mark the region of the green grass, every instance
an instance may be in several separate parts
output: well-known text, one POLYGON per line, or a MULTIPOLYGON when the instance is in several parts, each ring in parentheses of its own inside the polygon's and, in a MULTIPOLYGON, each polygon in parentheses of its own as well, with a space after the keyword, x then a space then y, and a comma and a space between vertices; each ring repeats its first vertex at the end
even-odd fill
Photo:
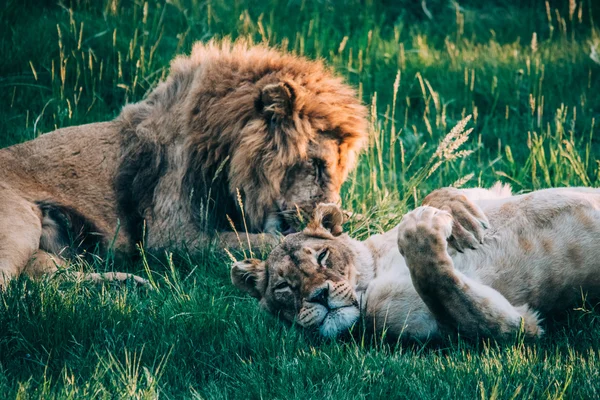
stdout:
MULTIPOLYGON (((3 122, 0 148, 31 139, 56 128, 114 118, 125 103, 139 100, 168 73, 168 63, 175 54, 189 51, 193 42, 217 36, 250 36, 310 57, 322 57, 359 90, 364 102, 371 105, 371 144, 343 192, 345 206, 368 216, 367 221, 350 223, 347 228, 358 238, 387 229, 431 190, 446 185, 485 186, 497 180, 512 183, 516 191, 567 185, 600 186, 600 65, 589 56, 600 51, 600 4, 596 0, 503 2, 429 0, 425 3, 429 18, 418 1, 174 0, 169 2, 113 0, 76 0, 64 1, 8 0, 0 12, 0 117, 3 122), (473 153, 450 161, 433 156, 440 139, 464 116, 472 114, 470 138, 462 148, 473 153)), ((173 258, 151 259, 148 265, 160 288, 152 294, 126 287, 117 289, 69 281, 16 280, 0 296, 0 393, 2 398, 181 398, 443 398, 600 398, 600 313, 582 301, 582 307, 545 324, 549 333, 539 342, 508 345, 476 344, 455 340, 433 346, 386 343, 367 336, 341 343, 323 342, 260 311, 254 301, 229 285, 229 257, 213 248, 196 254, 175 254, 173 258)), ((143 263, 116 266, 100 262, 99 269, 125 269, 146 274, 143 263)))

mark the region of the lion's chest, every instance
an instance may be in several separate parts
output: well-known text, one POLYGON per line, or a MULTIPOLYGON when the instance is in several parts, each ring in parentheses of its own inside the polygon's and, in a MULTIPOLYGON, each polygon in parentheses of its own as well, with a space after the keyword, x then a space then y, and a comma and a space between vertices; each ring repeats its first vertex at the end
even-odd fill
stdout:
POLYGON ((398 232, 397 227, 383 234, 373 236, 368 240, 369 244, 374 250, 376 270, 375 277, 378 278, 384 276, 389 279, 394 280, 399 280, 410 279, 410 272, 404 259, 398 249, 397 238, 398 232))

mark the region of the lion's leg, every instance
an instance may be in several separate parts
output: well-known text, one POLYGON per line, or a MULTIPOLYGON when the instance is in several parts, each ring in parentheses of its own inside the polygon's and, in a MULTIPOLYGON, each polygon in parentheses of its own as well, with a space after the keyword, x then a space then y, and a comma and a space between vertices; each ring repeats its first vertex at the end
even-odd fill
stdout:
POLYGON ((131 280, 139 286, 143 286, 148 288, 152 288, 152 287, 149 281, 139 276, 133 274, 120 272, 89 273, 81 272, 75 272, 75 275, 79 278, 86 281, 90 281, 96 283, 113 282, 124 283, 129 280, 131 280))
MULTIPOLYGON (((254 250, 269 250, 280 242, 281 237, 276 235, 265 233, 251 233, 227 231, 220 231, 213 235, 202 232, 198 232, 192 237, 190 236, 183 241, 186 248, 191 249, 204 248, 214 242, 218 247, 233 250, 248 250, 249 247, 254 250)), ((149 243, 148 247, 155 249, 164 247, 164 245, 159 246, 149 243)), ((163 242, 169 242, 167 239, 163 242)))
POLYGON ((447 239, 452 233, 452 216, 447 212, 431 207, 420 207, 405 216, 399 227, 398 245, 407 262, 415 289, 439 322, 443 325, 456 329, 461 333, 469 337, 488 337, 496 339, 508 338, 519 332, 522 326, 527 336, 538 336, 543 332, 538 325, 537 315, 526 307, 515 307, 502 295, 492 288, 475 281, 454 268, 454 264, 447 251, 447 239))
POLYGON ((23 199, 14 192, 9 190, 0 190, 0 287, 5 287, 8 280, 17 276, 22 273, 32 256, 38 248, 42 230, 41 214, 37 206, 23 199))
POLYGON ((248 244, 253 250, 269 249, 276 245, 281 241, 279 236, 267 233, 252 233, 228 231, 219 231, 214 234, 200 231, 191 224, 182 224, 179 228, 176 234, 165 228, 155 223, 150 222, 147 229, 148 233, 145 244, 149 249, 156 250, 179 247, 193 250, 201 248, 205 248, 212 243, 216 243, 218 247, 230 249, 248 249, 248 244))
POLYGON ((24 273, 34 278, 38 278, 45 275, 54 274, 58 269, 66 264, 66 262, 62 257, 54 255, 42 250, 37 250, 32 256, 24 269, 23 273, 24 273))
MULTIPOLYGON (((34 278, 38 278, 47 275, 52 275, 56 273, 60 267, 65 267, 68 263, 63 258, 49 253, 42 250, 39 250, 34 253, 23 272, 34 278)), ((125 282, 130 279, 140 286, 145 286, 150 287, 149 281, 134 274, 119 272, 91 273, 75 271, 70 273, 77 278, 87 281, 98 283, 111 282, 125 282)))
POLYGON ((253 249, 261 250, 262 249, 269 249, 272 247, 277 245, 280 241, 280 237, 266 233, 255 233, 235 232, 230 231, 226 232, 218 232, 219 246, 229 249, 248 249, 248 244, 253 249))

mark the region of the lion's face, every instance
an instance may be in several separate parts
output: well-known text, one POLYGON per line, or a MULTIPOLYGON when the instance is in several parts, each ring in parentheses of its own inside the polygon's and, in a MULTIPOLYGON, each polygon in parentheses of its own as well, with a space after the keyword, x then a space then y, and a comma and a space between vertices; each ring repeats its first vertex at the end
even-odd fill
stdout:
POLYGON ((242 189, 248 202, 246 211, 253 221, 260 221, 261 225, 252 227, 270 233, 276 232, 293 233, 297 227, 296 221, 298 214, 310 215, 318 203, 339 203, 341 187, 350 169, 354 166, 357 150, 362 146, 366 133, 361 115, 359 103, 343 91, 350 89, 344 86, 323 87, 319 92, 297 78, 268 83, 260 88, 259 100, 255 115, 257 119, 245 126, 242 153, 237 153, 232 156, 230 182, 242 189))
POLYGON ((309 146, 307 157, 300 160, 286 170, 280 186, 281 190, 271 212, 267 216, 264 227, 264 231, 269 232, 279 231, 285 234, 294 232, 295 221, 299 213, 306 216, 310 215, 318 203, 339 203, 339 197, 344 171, 339 170, 338 164, 339 144, 332 140, 322 140, 309 146))
POLYGON ((344 218, 338 208, 332 205, 320 205, 315 211, 315 216, 304 232, 290 235, 272 251, 267 260, 263 262, 253 259, 235 263, 232 269, 232 280, 235 285, 256 297, 264 308, 290 322, 295 322, 305 328, 318 331, 324 337, 334 337, 347 330, 358 320, 360 313, 359 303, 355 289, 356 279, 355 256, 347 236, 341 234, 341 222, 344 218), (331 214, 330 210, 335 210, 335 215, 331 214))

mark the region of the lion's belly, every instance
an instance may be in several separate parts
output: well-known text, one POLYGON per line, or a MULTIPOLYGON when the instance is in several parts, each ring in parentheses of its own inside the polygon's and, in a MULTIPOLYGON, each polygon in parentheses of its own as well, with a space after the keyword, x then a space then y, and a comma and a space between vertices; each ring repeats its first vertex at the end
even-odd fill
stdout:
POLYGON ((552 189, 496 201, 487 201, 480 204, 490 220, 490 228, 485 237, 481 248, 452 256, 457 268, 468 275, 496 289, 515 305, 527 303, 542 311, 562 308, 581 300, 582 290, 594 297, 600 297, 600 189, 552 189))

